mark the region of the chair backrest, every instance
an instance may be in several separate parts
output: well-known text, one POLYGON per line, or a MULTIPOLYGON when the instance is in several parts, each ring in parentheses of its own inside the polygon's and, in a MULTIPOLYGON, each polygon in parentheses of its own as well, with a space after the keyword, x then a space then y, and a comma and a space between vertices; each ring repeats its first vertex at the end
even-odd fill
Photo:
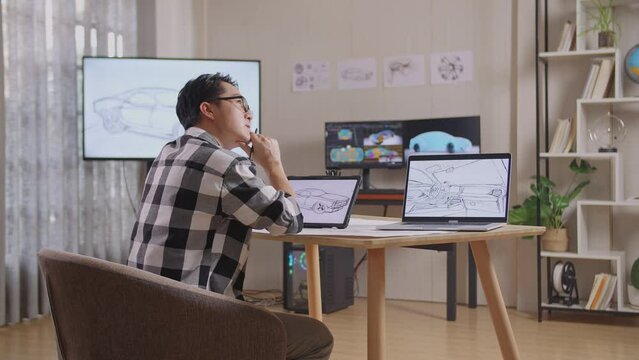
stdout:
POLYGON ((208 291, 192 287, 173 280, 123 265, 75 254, 45 249, 39 252, 39 261, 47 287, 60 352, 64 360, 163 359, 286 359, 286 335, 283 323, 269 311, 208 291))

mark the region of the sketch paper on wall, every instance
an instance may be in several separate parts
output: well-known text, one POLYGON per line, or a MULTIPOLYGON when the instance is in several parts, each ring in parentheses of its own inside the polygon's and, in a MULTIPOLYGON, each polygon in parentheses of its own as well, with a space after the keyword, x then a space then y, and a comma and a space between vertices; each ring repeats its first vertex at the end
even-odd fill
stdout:
POLYGON ((430 71, 431 77, 431 84, 435 85, 444 84, 451 84, 465 82, 472 82, 473 78, 473 53, 470 51, 460 51, 462 52, 443 53, 439 53, 431 55, 431 67, 430 71))
POLYGON ((406 55, 400 56, 388 57, 384 59, 384 87, 396 87, 421 86, 425 84, 424 55, 406 55))
POLYGON ((325 61, 298 61, 293 66, 293 71, 292 84, 294 92, 303 91, 328 90, 330 88, 329 77, 329 63, 325 61))
POLYGON ((338 62, 337 67, 337 79, 338 89, 345 90, 356 89, 375 88, 377 85, 377 61, 373 58, 366 58, 362 59, 351 59, 338 62))

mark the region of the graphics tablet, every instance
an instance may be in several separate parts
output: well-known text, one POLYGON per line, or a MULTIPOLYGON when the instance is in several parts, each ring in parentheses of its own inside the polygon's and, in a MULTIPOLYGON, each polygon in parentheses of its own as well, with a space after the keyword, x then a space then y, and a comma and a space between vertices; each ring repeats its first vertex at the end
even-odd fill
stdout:
POLYGON ((296 200, 300 207, 304 218, 304 227, 309 228, 323 228, 330 227, 343 228, 347 227, 350 217, 353 205, 359 188, 360 176, 339 177, 331 176, 290 176, 288 178, 296 194, 296 200))

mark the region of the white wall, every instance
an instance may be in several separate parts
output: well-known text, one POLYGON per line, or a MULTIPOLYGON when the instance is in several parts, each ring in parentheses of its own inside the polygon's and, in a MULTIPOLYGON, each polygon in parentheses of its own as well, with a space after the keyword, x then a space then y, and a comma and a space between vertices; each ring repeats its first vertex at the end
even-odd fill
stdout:
POLYGON ((196 28, 197 14, 195 10, 197 6, 193 0, 137 0, 138 44, 138 56, 145 57, 163 57, 186 58, 197 57, 197 44, 200 40, 196 28))
MULTIPOLYGON (((482 152, 511 151, 515 145, 514 132, 511 54, 512 5, 510 0, 406 0, 394 1, 334 0, 321 2, 304 0, 242 1, 223 0, 212 2, 198 0, 187 2, 157 0, 157 56, 188 56, 239 59, 260 59, 262 63, 262 128, 264 133, 279 138, 287 173, 301 175, 322 174, 324 170, 323 124, 327 121, 386 120, 472 115, 480 114, 482 123, 482 152), (403 54, 424 54, 428 63, 431 53, 471 49, 475 59, 475 78, 472 83, 438 86, 427 85, 407 88, 382 88, 381 65, 384 57, 403 54), (373 56, 378 62, 378 87, 374 89, 343 91, 336 90, 335 71, 337 60, 373 56), (292 66, 296 60, 329 60, 332 69, 331 90, 296 94, 291 90, 292 66)), ((422 250, 392 249, 387 252, 387 298, 445 301, 445 255, 422 250)), ((254 241, 245 288, 280 288, 282 275, 281 262, 281 243, 254 241)), ((507 305, 514 305, 516 301, 516 241, 502 241, 489 244, 507 305)), ((400 170, 373 170, 371 182, 377 187, 402 187, 404 173, 400 170)), ((465 288, 466 251, 464 246, 459 254, 460 290, 465 288)), ((360 293, 366 294, 365 269, 359 272, 360 293)), ((460 299, 465 299, 465 292, 461 292, 460 299)))

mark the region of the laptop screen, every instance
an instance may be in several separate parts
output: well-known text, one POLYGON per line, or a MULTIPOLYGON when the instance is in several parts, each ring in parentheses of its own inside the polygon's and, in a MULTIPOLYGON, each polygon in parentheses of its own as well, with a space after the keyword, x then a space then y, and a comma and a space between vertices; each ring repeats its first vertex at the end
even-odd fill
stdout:
POLYGON ((407 179, 403 210, 403 221, 414 222, 448 222, 455 219, 461 222, 507 222, 511 155, 507 154, 462 154, 458 155, 415 155, 410 157, 407 169, 407 179))
POLYGON ((349 221, 351 210, 357 194, 360 180, 360 176, 341 177, 319 176, 290 176, 288 179, 296 195, 296 200, 299 205, 304 218, 304 227, 334 227, 343 228, 347 226, 349 221))

